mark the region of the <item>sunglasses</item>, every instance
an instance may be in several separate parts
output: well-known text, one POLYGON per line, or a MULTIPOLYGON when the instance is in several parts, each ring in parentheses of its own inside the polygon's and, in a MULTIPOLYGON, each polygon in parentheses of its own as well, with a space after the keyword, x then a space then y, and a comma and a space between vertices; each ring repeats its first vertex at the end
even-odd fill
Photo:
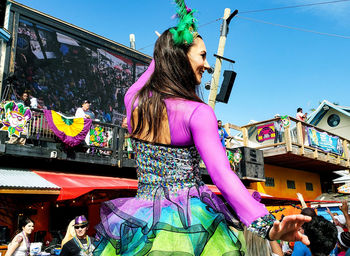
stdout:
POLYGON ((74 226, 75 229, 79 229, 79 228, 83 229, 87 227, 87 225, 83 225, 79 226, 74 226))

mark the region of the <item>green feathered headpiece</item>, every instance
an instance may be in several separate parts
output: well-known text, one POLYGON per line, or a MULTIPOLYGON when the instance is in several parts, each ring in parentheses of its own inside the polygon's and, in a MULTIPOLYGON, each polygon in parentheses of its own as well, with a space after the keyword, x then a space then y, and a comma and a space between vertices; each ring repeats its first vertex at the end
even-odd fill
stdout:
POLYGON ((193 16, 194 12, 197 10, 193 10, 187 7, 184 1, 185 0, 175 0, 176 3, 178 7, 177 14, 176 16, 179 18, 179 22, 176 29, 174 28, 170 29, 170 31, 173 35, 174 44, 176 45, 191 44, 196 36, 198 35, 197 30, 196 20, 193 16))

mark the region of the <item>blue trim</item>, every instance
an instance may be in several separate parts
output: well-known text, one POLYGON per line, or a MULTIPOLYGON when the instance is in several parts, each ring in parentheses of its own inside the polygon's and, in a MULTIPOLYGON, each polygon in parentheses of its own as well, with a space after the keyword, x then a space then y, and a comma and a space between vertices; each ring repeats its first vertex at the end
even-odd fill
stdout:
POLYGON ((321 109, 323 110, 319 111, 310 123, 311 124, 315 126, 319 125, 318 124, 326 114, 329 110, 330 109, 326 110, 325 110, 321 109))
POLYGON ((6 29, 2 28, 0 28, 0 38, 6 41, 7 42, 10 40, 11 36, 11 35, 6 29))

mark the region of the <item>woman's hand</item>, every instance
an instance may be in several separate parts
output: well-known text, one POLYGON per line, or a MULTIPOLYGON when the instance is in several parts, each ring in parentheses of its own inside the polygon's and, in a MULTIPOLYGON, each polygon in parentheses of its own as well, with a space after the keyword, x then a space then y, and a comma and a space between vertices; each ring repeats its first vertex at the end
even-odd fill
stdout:
POLYGON ((311 221, 312 218, 308 216, 300 215, 292 215, 284 217, 283 222, 275 221, 269 233, 269 238, 272 240, 295 241, 300 241, 306 245, 307 245, 311 244, 307 236, 303 235, 299 230, 304 223, 307 222, 311 221))

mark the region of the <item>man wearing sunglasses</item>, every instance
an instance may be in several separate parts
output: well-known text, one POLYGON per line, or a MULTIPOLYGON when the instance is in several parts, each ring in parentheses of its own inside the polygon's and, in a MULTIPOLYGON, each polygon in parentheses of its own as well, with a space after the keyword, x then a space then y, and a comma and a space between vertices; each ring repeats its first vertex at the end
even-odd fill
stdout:
POLYGON ((75 218, 75 222, 74 226, 75 232, 75 236, 70 240, 66 243, 63 246, 61 251, 60 256, 91 256, 93 255, 93 251, 95 247, 92 240, 87 234, 88 226, 88 222, 85 216, 83 215, 82 215, 75 218))

